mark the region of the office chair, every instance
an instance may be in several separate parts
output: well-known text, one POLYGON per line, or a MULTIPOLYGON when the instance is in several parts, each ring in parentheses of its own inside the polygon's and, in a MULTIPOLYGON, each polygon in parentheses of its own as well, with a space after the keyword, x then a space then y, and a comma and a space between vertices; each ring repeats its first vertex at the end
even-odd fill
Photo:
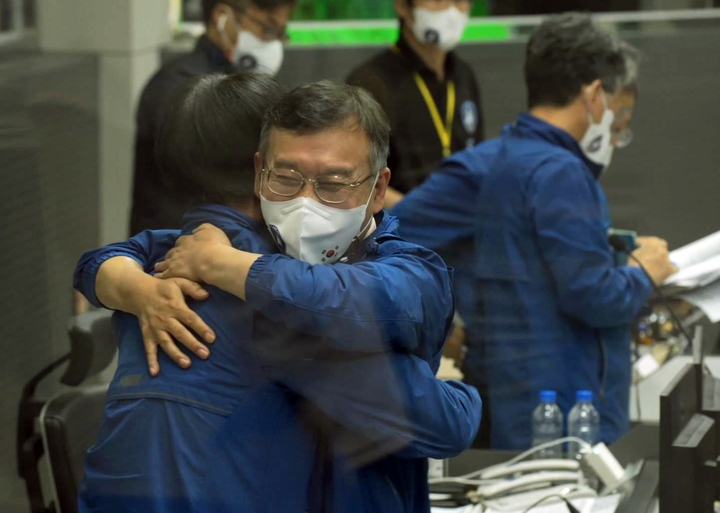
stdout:
POLYGON ((78 488, 81 481, 85 452, 96 439, 101 421, 107 385, 81 386, 84 382, 106 369, 114 360, 117 348, 112 330, 111 319, 112 312, 99 310, 77 316, 71 319, 68 330, 71 346, 70 352, 50 364, 33 377, 23 388, 19 406, 17 438, 18 473, 25 482, 32 513, 76 513, 78 488), (70 363, 59 381, 63 384, 74 388, 60 393, 47 402, 34 397, 38 384, 66 362, 70 363), (41 479, 40 460, 44 456, 49 469, 51 499, 44 495, 41 479))

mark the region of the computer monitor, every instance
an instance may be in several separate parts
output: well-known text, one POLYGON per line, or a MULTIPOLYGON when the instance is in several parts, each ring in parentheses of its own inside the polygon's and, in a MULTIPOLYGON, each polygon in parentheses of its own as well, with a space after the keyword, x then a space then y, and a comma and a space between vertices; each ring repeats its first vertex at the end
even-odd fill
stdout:
POLYGON ((684 513, 712 511, 716 493, 716 459, 718 455, 716 444, 715 421, 710 417, 703 414, 703 372, 702 365, 690 364, 671 382, 662 394, 660 400, 660 476, 659 491, 660 513, 684 513))
POLYGON ((716 454, 720 455, 720 380, 711 375, 706 374, 703 379, 703 399, 702 406, 703 414, 710 417, 715 421, 716 433, 715 437, 716 443, 716 454))

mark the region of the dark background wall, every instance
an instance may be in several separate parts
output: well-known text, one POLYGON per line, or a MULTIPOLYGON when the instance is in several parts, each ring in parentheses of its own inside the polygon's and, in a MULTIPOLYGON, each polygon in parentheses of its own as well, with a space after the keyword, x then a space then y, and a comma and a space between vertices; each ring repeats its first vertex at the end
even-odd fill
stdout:
MULTIPOLYGON (((2 271, 2 292, 0 296, 0 420, 0 510, 4 513, 27 511, 27 500, 22 483, 16 476, 15 437, 16 409, 22 386, 38 371, 69 349, 64 329, 71 314, 72 272, 80 252, 97 244, 97 186, 98 154, 97 113, 97 61, 94 57, 61 55, 43 56, 34 51, 5 48, 0 51, 0 238, 0 267, 2 271)), ((44 393, 54 393, 50 386, 44 393)))

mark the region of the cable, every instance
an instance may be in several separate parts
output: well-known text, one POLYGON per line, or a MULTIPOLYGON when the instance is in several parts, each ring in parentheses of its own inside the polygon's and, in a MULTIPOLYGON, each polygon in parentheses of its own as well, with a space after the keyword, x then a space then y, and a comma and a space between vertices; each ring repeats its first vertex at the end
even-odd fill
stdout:
POLYGON ((563 501, 566 505, 570 513, 580 513, 580 511, 572 505, 570 501, 560 494, 546 496, 539 500, 523 511, 523 513, 529 513, 533 509, 537 507, 549 499, 553 499, 558 498, 563 501))
POLYGON ((460 477, 445 477, 441 478, 432 478, 428 480, 428 485, 447 484, 457 484, 471 486, 480 486, 486 484, 493 484, 504 480, 502 479, 471 479, 460 477))
POLYGON ((582 439, 575 437, 565 437, 536 446, 505 462, 478 470, 462 476, 458 476, 456 479, 462 479, 469 480, 479 475, 488 470, 508 466, 523 460, 532 455, 547 448, 570 442, 579 444, 583 450, 591 450, 592 446, 582 439))
POLYGON ((667 309, 675 326, 686 339, 691 349, 693 345, 693 341, 687 333, 671 307, 668 300, 661 290, 655 283, 641 261, 631 252, 630 252, 626 242, 618 234, 613 234, 608 237, 609 244, 618 252, 623 253, 636 262, 649 279, 653 289, 667 309))
POLYGON ((630 253, 627 254, 635 261, 650 279, 652 285, 655 292, 661 299, 668 311, 676 327, 686 339, 688 341, 689 347, 693 347, 693 341, 685 330, 682 324, 671 307, 669 301, 658 286, 654 283, 641 261, 636 257, 630 253))

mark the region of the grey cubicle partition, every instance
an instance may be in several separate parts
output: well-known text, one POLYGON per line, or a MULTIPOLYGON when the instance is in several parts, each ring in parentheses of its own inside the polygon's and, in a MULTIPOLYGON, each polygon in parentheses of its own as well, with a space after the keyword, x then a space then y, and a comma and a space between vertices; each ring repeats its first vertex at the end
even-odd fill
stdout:
POLYGON ((12 513, 29 510, 23 484, 16 476, 15 441, 16 413, 22 387, 36 372, 68 350, 66 326, 72 311, 72 273, 75 263, 82 252, 97 245, 98 223, 97 216, 98 186, 97 61, 94 57, 77 55, 43 55, 34 49, 0 48, 0 263, 2 269, 2 291, 0 295, 0 347, 3 357, 0 361, 0 511, 12 513))

